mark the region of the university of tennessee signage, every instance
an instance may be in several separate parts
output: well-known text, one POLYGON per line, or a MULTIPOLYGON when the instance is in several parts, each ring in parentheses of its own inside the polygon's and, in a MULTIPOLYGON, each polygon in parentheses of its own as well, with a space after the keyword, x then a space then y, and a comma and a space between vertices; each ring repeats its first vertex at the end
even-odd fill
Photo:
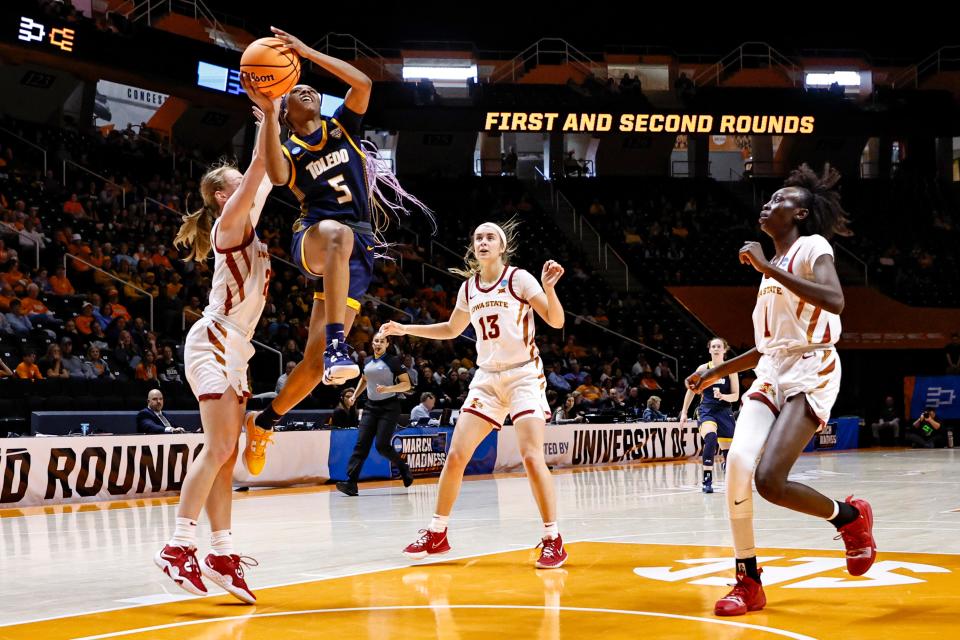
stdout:
POLYGON ((508 112, 492 111, 485 114, 484 132, 542 132, 597 133, 618 132, 622 133, 725 134, 779 135, 808 134, 814 133, 815 117, 811 115, 753 114, 724 114, 718 115, 702 114, 630 113, 618 114, 593 112, 564 114, 557 112, 508 112))

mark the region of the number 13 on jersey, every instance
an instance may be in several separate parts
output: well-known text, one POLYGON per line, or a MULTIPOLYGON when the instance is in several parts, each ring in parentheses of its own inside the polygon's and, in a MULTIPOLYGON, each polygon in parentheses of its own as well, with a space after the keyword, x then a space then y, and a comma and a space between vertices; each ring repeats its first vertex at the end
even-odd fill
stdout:
POLYGON ((481 329, 483 340, 490 340, 498 338, 500 335, 500 329, 498 323, 498 315, 490 315, 488 316, 479 318, 479 322, 481 329))

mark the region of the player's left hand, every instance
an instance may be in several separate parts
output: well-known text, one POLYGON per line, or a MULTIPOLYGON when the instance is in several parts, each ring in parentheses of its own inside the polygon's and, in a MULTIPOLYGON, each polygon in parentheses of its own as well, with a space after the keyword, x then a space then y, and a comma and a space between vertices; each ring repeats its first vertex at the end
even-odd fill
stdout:
POLYGON ((381 384, 377 384, 376 387, 376 391, 379 393, 387 393, 386 389, 387 389, 386 385, 381 384))
POLYGON ((240 81, 242 87, 256 107, 263 113, 264 117, 272 117, 276 118, 279 111, 281 97, 272 98, 262 93, 256 85, 250 81, 249 74, 242 72, 240 76, 240 81))
POLYGON ((744 244, 739 251, 739 259, 741 263, 751 266, 759 272, 765 274, 769 269, 769 263, 764 255, 762 247, 759 242, 753 241, 749 241, 744 244))
POLYGON ((716 399, 720 399, 722 395, 719 389, 715 387, 713 389, 713 397, 716 399))
POLYGON ((299 55, 304 56, 309 48, 301 40, 282 30, 271 26, 271 31, 273 32, 274 36, 283 41, 289 47, 299 55))
POLYGON ((542 285, 545 289, 554 287, 565 272, 564 268, 560 264, 553 260, 549 260, 544 264, 541 276, 542 285))

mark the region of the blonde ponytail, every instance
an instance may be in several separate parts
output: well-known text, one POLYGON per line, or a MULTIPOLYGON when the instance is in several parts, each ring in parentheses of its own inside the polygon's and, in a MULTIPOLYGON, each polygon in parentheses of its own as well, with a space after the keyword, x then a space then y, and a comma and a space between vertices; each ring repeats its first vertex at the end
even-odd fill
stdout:
POLYGON ((211 246, 211 230, 214 222, 220 213, 220 207, 215 196, 216 192, 223 190, 226 185, 226 176, 228 171, 238 169, 231 163, 223 162, 208 171, 201 180, 200 186, 201 196, 204 203, 202 208, 190 214, 182 216, 182 224, 173 242, 174 246, 188 249, 188 254, 183 260, 200 262, 206 260, 210 252, 211 246))

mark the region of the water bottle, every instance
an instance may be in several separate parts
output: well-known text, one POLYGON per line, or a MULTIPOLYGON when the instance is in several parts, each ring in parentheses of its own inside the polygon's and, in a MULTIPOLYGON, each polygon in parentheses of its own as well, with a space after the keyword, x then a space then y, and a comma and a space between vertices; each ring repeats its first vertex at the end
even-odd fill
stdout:
POLYGON ((83 436, 89 435, 90 430, 90 426, 89 423, 81 423, 80 428, 81 426, 81 432, 83 436))
POLYGON ((947 431, 947 447, 950 448, 954 448, 954 434, 952 429, 947 431))

